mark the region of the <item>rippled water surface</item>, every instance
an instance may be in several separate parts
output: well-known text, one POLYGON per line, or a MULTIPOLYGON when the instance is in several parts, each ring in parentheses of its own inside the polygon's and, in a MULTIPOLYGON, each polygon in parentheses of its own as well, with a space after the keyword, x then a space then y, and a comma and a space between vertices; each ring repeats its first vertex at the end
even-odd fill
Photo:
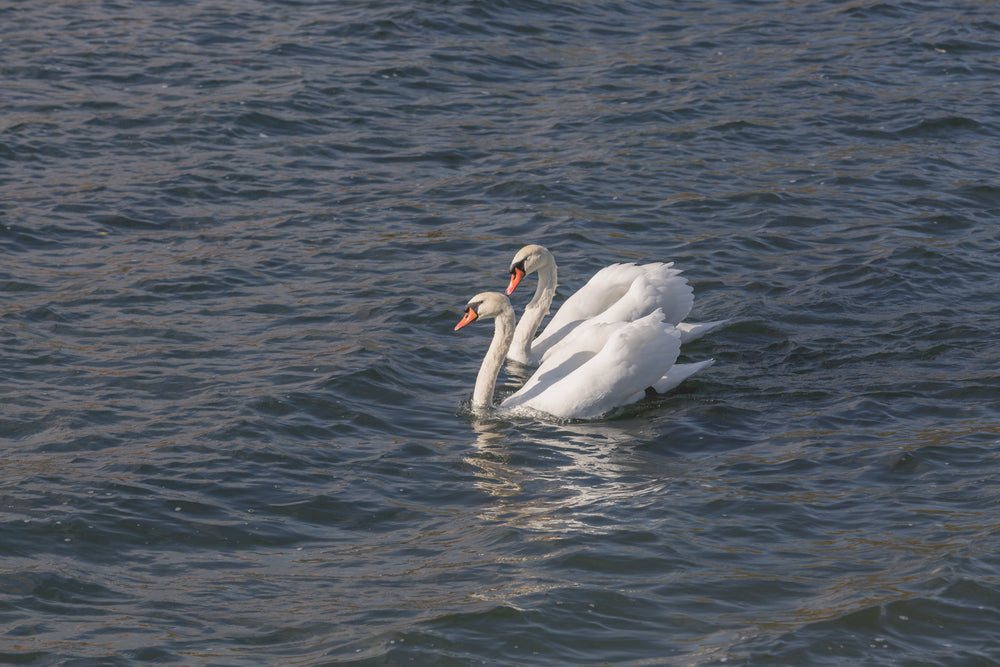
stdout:
MULTIPOLYGON (((0 127, 0 444, 0 661, 18 664, 735 664, 995 664, 1000 662, 1000 197, 1000 21, 994 3, 973 1, 665 2, 55 2, 2 4, 0 127), (472 384, 492 332, 487 323, 452 332, 470 295, 504 287, 514 251, 529 241, 547 245, 560 263, 559 303, 601 266, 618 261, 674 261, 695 288, 694 320, 732 319, 728 326, 684 348, 683 359, 717 362, 667 396, 610 419, 577 423, 476 416, 468 410, 472 384)), ((512 391, 524 378, 512 367, 501 373, 500 392, 512 391)), ((535 277, 513 300, 523 306, 535 277)))

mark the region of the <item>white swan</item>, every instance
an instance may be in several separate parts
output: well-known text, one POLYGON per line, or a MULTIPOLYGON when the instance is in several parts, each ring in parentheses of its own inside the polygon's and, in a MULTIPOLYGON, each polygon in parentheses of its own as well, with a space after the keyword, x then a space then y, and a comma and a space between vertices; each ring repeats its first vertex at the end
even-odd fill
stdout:
MULTIPOLYGON (((665 321, 663 313, 658 310, 634 321, 606 323, 595 327, 604 336, 588 335, 585 342, 562 354, 556 354, 542 363, 521 389, 504 400, 499 407, 506 410, 520 408, 547 413, 559 418, 597 418, 614 408, 635 402, 647 395, 649 387, 660 393, 672 388, 694 373, 711 365, 714 360, 678 365, 674 363, 679 353, 681 338, 676 328, 665 321)), ((497 292, 483 292, 469 300, 463 319, 454 327, 456 331, 477 319, 495 317, 495 331, 491 344, 478 373, 472 400, 472 409, 480 410, 492 407, 496 380, 513 338, 515 316, 509 298, 497 292)))
POLYGON ((615 322, 629 322, 660 309, 666 322, 676 325, 683 343, 694 340, 724 324, 727 320, 699 324, 681 323, 693 306, 693 290, 672 263, 655 263, 643 265, 628 263, 610 265, 600 270, 582 287, 567 299, 536 339, 535 333, 548 311, 555 294, 557 282, 557 267, 551 252, 539 245, 524 246, 516 255, 510 265, 510 281, 505 294, 510 295, 527 274, 538 271, 538 282, 534 296, 527 305, 515 330, 508 356, 511 360, 528 365, 538 364, 567 340, 568 334, 582 327, 615 322))

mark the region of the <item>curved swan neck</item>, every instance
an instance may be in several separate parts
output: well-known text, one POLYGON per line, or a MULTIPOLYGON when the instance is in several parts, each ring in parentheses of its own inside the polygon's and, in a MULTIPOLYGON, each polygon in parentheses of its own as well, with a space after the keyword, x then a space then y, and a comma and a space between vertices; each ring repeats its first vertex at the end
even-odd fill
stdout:
POLYGON ((538 281, 533 298, 526 306, 521 318, 514 332, 511 347, 510 358, 520 363, 529 364, 534 361, 530 346, 541 322, 549 312, 549 308, 554 298, 557 285, 557 267, 550 254, 549 260, 538 268, 538 281))
POLYGON ((501 367, 510 347, 514 328, 514 314, 512 308, 508 307, 496 317, 494 336, 478 373, 472 400, 473 409, 488 408, 492 406, 495 385, 501 367))

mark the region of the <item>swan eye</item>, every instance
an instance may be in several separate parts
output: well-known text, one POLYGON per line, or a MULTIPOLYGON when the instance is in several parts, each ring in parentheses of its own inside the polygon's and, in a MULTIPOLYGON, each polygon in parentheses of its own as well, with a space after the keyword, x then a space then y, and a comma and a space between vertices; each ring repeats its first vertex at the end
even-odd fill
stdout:
POLYGON ((519 272, 523 274, 526 273, 525 268, 525 261, 523 260, 512 265, 510 271, 511 275, 514 275, 519 272))

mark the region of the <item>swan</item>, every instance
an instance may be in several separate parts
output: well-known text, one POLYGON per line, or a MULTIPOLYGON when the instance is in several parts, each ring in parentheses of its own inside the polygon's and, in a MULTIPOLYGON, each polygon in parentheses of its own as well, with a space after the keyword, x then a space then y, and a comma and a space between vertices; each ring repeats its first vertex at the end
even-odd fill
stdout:
MULTIPOLYGON (((665 320, 663 312, 658 310, 629 322, 611 322, 595 325, 594 330, 602 335, 587 335, 585 343, 552 356, 541 364, 523 387, 500 403, 500 409, 523 409, 545 413, 563 419, 587 419, 599 417, 614 408, 636 402, 648 394, 649 390, 664 392, 676 386, 689 376, 713 364, 713 359, 691 364, 675 364, 680 349, 681 337, 677 329, 665 320)), ((507 296, 497 292, 482 292, 469 300, 461 320, 455 327, 455 332, 478 319, 495 318, 494 337, 478 372, 472 399, 472 408, 477 411, 492 407, 496 380, 514 336, 515 314, 507 296)))
POLYGON ((517 325, 508 354, 509 359, 525 365, 536 365, 547 358, 557 346, 563 345, 571 331, 597 324, 631 321, 660 309, 665 321, 677 327, 682 343, 693 341, 727 322, 723 320, 699 324, 681 323, 693 306, 693 290, 672 263, 654 263, 643 265, 624 263, 610 265, 597 272, 583 287, 566 299, 537 339, 535 333, 544 317, 548 314, 557 284, 557 267, 551 252, 543 246, 532 244, 518 250, 510 265, 510 281, 505 293, 509 296, 528 273, 538 272, 538 281, 535 293, 517 325))

